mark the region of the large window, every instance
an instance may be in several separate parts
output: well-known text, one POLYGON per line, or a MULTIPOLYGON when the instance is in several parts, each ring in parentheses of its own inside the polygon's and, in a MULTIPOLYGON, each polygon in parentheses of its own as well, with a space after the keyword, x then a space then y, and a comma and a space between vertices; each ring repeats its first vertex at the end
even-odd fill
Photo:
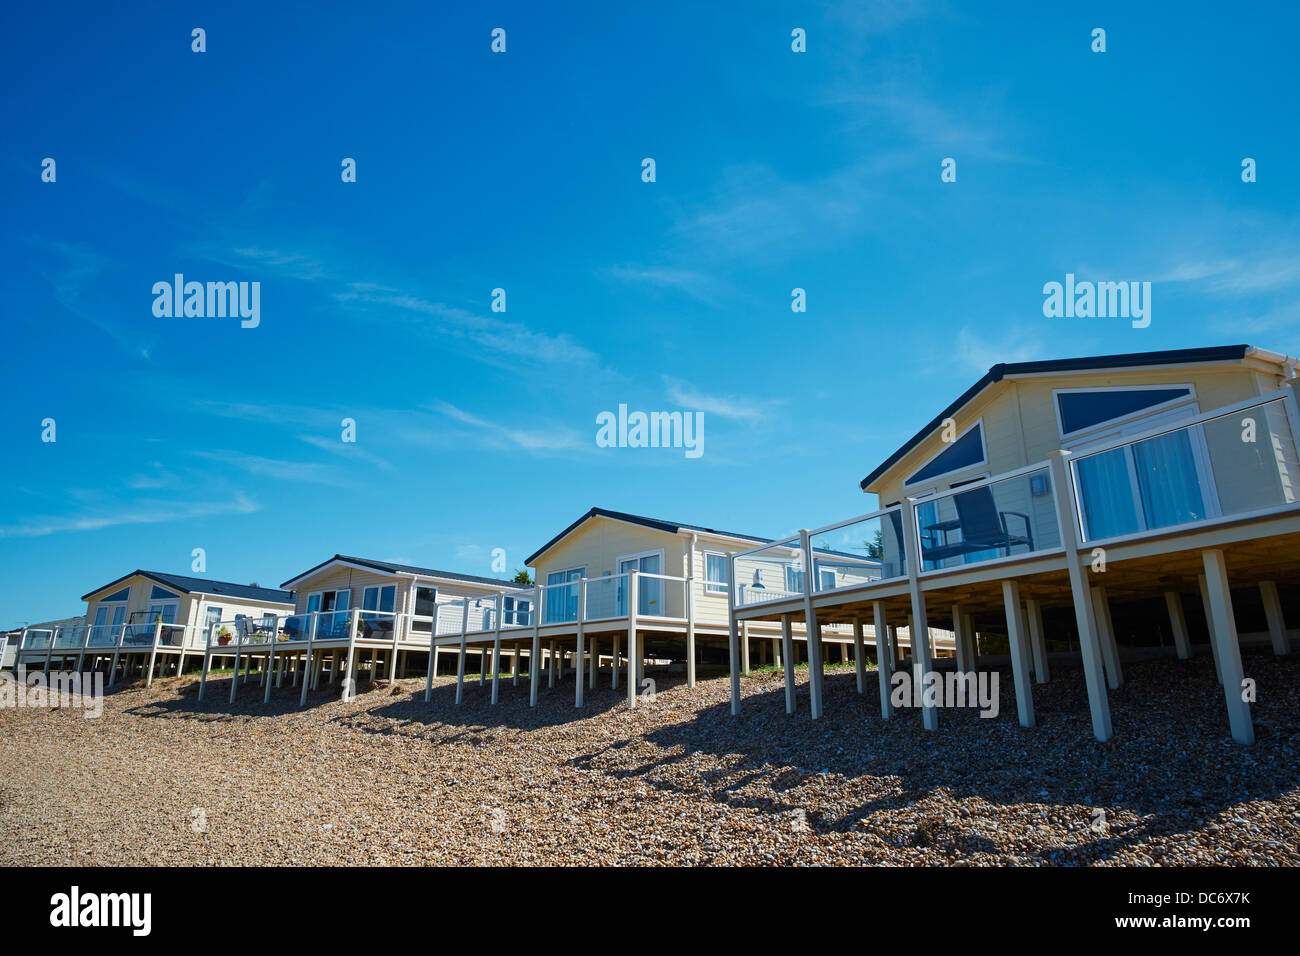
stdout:
POLYGON ((729 572, 727 556, 719 553, 705 553, 704 557, 705 565, 705 593, 726 594, 729 589, 729 572))
POLYGON ((548 573, 547 579, 548 588, 545 594, 545 623, 565 623, 577 620, 578 612, 579 582, 587 570, 583 567, 548 573))
POLYGON ((428 632, 436 612, 436 588, 429 586, 417 586, 415 590, 414 611, 414 617, 412 621, 412 630, 424 632, 428 632))
POLYGON ((1123 388, 1061 389, 1055 392, 1060 432, 1063 438, 1096 428, 1107 423, 1119 421, 1144 411, 1149 412, 1183 403, 1195 396, 1191 385, 1171 386, 1140 386, 1123 388))
POLYGON ((914 485, 943 475, 952 473, 986 463, 987 459, 981 420, 960 435, 951 443, 905 480, 905 485, 914 485))

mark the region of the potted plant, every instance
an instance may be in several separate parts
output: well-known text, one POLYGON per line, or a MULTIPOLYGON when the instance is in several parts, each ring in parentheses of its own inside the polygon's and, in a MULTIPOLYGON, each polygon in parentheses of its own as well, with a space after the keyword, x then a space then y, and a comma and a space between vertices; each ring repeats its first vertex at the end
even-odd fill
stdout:
POLYGON ((223 626, 217 631, 218 645, 223 646, 229 645, 232 635, 229 629, 223 626))

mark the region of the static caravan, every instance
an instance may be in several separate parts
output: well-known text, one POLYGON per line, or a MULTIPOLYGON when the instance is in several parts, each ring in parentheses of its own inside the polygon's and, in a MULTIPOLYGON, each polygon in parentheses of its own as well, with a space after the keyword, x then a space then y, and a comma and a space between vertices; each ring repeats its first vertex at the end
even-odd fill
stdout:
MULTIPOLYGON (((1192 654, 1199 617, 1225 691, 1233 737, 1253 740, 1248 707, 1240 700, 1241 646, 1232 584, 1246 624, 1256 617, 1265 630, 1258 635, 1280 655, 1290 650, 1283 606, 1292 605, 1300 577, 1300 464, 1297 460, 1296 358, 1250 346, 1236 345, 996 365, 859 482, 861 490, 878 496, 878 510, 831 527, 874 539, 885 570, 879 581, 824 589, 811 602, 820 619, 835 620, 869 613, 877 623, 913 618, 923 677, 933 658, 925 637, 936 622, 956 631, 956 668, 971 673, 978 667, 975 631, 998 635, 1013 668, 1019 722, 1034 723, 1031 681, 1047 681, 1049 651, 1064 651, 1083 664, 1094 732, 1103 741, 1111 735, 1107 692, 1121 686, 1123 670, 1115 623, 1123 606, 1157 607, 1159 620, 1146 619, 1145 630, 1183 658, 1192 654)), ((739 616, 755 620, 803 613, 793 599, 744 607, 739 616)), ((925 727, 938 727, 938 713, 926 706, 925 727)))
POLYGON ((293 595, 287 591, 162 572, 136 570, 82 595, 88 609, 83 619, 54 629, 26 628, 19 652, 20 661, 29 668, 37 661, 47 669, 55 663, 98 666, 101 662, 109 664, 110 683, 120 675, 138 671, 150 682, 156 670, 181 672, 189 655, 202 655, 210 632, 220 620, 261 619, 291 610, 293 595))
POLYGON ((232 700, 240 682, 239 668, 250 674, 256 668, 268 698, 273 681, 279 687, 287 677, 295 688, 303 671, 301 702, 325 675, 331 685, 341 683, 344 699, 349 698, 362 671, 370 681, 385 675, 391 680, 406 673, 408 663, 430 664, 429 673, 436 672, 440 650, 431 641, 437 622, 459 614, 458 600, 467 601, 480 617, 494 612, 499 600, 510 620, 527 618, 531 613, 530 592, 515 582, 338 554, 284 582, 282 587, 294 589, 295 603, 276 618, 249 622, 222 621, 223 639, 207 648, 204 671, 216 659, 233 661, 237 672, 231 687, 232 700))

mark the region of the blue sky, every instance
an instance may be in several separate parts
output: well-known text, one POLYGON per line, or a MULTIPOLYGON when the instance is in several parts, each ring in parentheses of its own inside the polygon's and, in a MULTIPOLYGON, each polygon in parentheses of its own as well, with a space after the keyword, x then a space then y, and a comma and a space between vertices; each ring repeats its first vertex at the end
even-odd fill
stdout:
POLYGON ((1293 353, 1300 320, 1300 179, 1293 42, 1300 19, 1290 4, 1258 4, 1247 13, 1208 4, 872 3, 848 4, 441 4, 263 4, 7 5, 0 34, 4 135, 0 145, 5 372, 0 489, 0 626, 84 612, 78 595, 136 567, 188 573, 192 548, 205 548, 209 577, 274 585, 338 551, 488 575, 493 548, 505 548, 509 568, 592 505, 773 536, 872 509, 856 482, 995 362, 1244 342, 1293 353), (1152 323, 1043 317, 1042 285, 1070 273, 1089 279, 1152 281, 1152 323), (678 449, 597 448, 595 416, 618 407, 705 412, 704 456, 691 461, 678 449), (260 281, 261 325, 243 330, 234 319, 154 317, 151 287, 178 272, 195 281, 260 281), (957 183, 940 183, 942 158, 957 159, 957 183), (1242 157, 1257 159, 1258 183, 1241 182, 1242 157), (489 52, 492 28, 507 30, 507 53, 489 52), (340 182, 342 158, 357 159, 357 183, 340 182), (791 313, 792 288, 807 289, 807 313, 791 313), (207 53, 190 52, 194 26, 207 30, 207 53), (790 51, 792 28, 807 30, 807 53, 790 51), (1090 52, 1092 28, 1107 30, 1107 52, 1090 52), (42 158, 57 160, 57 182, 40 182, 42 158), (357 442, 341 442, 341 419, 356 419, 357 442), (657 182, 641 182, 642 158, 656 160, 657 182), (56 419, 57 442, 41 442, 42 419, 56 419), (507 312, 490 311, 495 287, 507 290, 507 312))

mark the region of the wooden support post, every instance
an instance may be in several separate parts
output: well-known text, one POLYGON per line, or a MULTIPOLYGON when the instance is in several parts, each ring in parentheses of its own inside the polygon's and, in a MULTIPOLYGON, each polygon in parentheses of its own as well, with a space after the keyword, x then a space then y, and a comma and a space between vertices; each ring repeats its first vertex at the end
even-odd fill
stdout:
POLYGON ((1119 688, 1123 682, 1121 665, 1119 659, 1117 643, 1114 633, 1108 598, 1104 586, 1092 587, 1092 597, 1094 605, 1094 611, 1101 647, 1103 662, 1109 687, 1113 690, 1119 688))
MULTIPOLYGON (((576 626, 575 685, 575 708, 581 708, 584 703, 585 682, 584 677, 585 654, 584 637, 584 623, 587 617, 586 601, 587 597, 587 579, 584 575, 579 581, 578 618, 576 626)), ((631 599, 636 599, 634 594, 631 599)))
POLYGON ((1014 579, 1002 580, 1002 587, 1008 634, 1019 723, 1024 727, 1034 727, 1035 719, 1030 679, 1030 652, 1018 582, 1014 579))
POLYGON ((1175 591, 1167 591, 1164 595, 1170 620, 1171 629, 1178 659, 1188 659, 1191 655, 1190 644, 1181 594, 1175 591))
POLYGON ((1041 606, 1037 599, 1025 599, 1024 609, 1029 639, 1032 649, 1033 670, 1037 683, 1047 683, 1050 677, 1041 606))
POLYGON ((1205 549, 1202 554, 1208 596, 1214 621, 1214 638, 1222 671, 1222 685, 1226 701, 1232 738, 1240 743, 1253 744, 1255 739, 1249 704, 1243 698, 1243 673, 1237 632, 1223 552, 1217 549, 1205 549))
POLYGON ((530 691, 530 706, 537 706, 540 674, 540 661, 541 657, 540 642, 540 619, 542 611, 542 606, 541 602, 542 590, 541 586, 534 586, 534 600, 532 610, 532 630, 529 669, 530 691))
POLYGON ((1100 741, 1108 740, 1113 734, 1100 645, 1087 575, 1079 559, 1078 517, 1074 504, 1073 488, 1066 461, 1069 451, 1057 450, 1048 454, 1050 472, 1058 527, 1066 557, 1084 670, 1094 736, 1100 741))
POLYGON ((1215 621, 1210 599, 1206 575, 1199 574, 1198 581, 1209 637, 1209 643, 1211 650, 1217 679, 1222 682, 1224 678, 1219 655, 1219 644, 1215 632, 1215 621))
POLYGON ((882 719, 889 719, 892 715, 891 691, 892 687, 892 667, 893 659, 889 629, 886 619, 885 606, 882 601, 874 601, 873 606, 873 623, 876 640, 878 679, 880 695, 882 719))
POLYGON ((638 570, 634 568, 628 571, 627 632, 629 670, 628 681, 628 709, 635 708, 637 695, 640 689, 638 684, 640 653, 638 642, 637 623, 639 608, 638 570))
POLYGON ((793 715, 796 710, 796 691, 794 667, 794 657, 792 652, 793 640, 792 618, 790 614, 781 614, 783 674, 784 678, 786 705, 786 711, 788 715, 793 715))
POLYGON ((1270 635, 1273 651, 1276 656, 1285 656, 1290 652, 1289 639, 1277 586, 1274 581, 1260 581, 1259 587, 1270 635))
POLYGON ((464 681, 466 666, 466 657, 467 649, 466 638, 470 598, 465 598, 463 604, 462 624, 460 636, 457 666, 457 685, 455 703, 459 705, 463 702, 464 681))
POLYGON ((865 656, 864 623, 860 614, 854 617, 853 634, 854 660, 857 692, 860 696, 865 693, 865 656))

